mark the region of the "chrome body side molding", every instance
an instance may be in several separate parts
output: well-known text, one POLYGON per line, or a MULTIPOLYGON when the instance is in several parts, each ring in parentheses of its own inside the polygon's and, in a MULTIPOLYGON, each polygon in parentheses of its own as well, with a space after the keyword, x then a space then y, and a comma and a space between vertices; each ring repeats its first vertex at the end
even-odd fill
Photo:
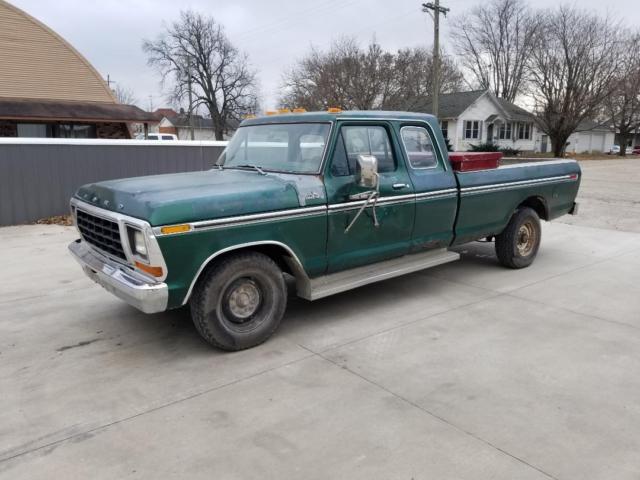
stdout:
POLYGON ((462 196, 472 195, 497 191, 516 189, 522 187, 544 184, 548 184, 578 181, 578 176, 574 174, 568 174, 557 176, 522 181, 506 182, 495 184, 484 185, 469 187, 463 187, 460 190, 462 196))

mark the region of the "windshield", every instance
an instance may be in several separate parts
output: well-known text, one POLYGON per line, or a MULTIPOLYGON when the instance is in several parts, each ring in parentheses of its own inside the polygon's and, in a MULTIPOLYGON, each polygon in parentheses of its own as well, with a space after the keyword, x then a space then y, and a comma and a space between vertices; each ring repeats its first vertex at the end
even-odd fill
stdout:
POLYGON ((279 171, 295 173, 318 173, 331 124, 325 123, 296 123, 294 124, 266 124, 240 127, 233 136, 225 150, 218 159, 217 164, 226 167, 258 167, 263 170, 279 171))

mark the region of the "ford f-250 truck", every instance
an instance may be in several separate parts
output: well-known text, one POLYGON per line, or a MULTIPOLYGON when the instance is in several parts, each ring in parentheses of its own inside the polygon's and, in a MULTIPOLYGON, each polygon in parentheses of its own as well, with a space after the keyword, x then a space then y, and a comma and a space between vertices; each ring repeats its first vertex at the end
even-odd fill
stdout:
POLYGON ((229 350, 247 349, 264 341, 279 327, 287 302, 286 276, 293 276, 298 297, 314 300, 371 283, 456 260, 460 255, 448 248, 479 239, 494 239, 498 260, 508 268, 525 268, 535 259, 541 240, 540 219, 549 220, 575 211, 581 172, 578 164, 571 160, 533 162, 459 173, 452 166, 435 117, 415 113, 331 111, 268 116, 243 121, 212 170, 106 181, 81 187, 70 202, 80 237, 68 247, 88 275, 106 289, 144 312, 153 313, 189 305, 196 330, 212 345, 229 350))

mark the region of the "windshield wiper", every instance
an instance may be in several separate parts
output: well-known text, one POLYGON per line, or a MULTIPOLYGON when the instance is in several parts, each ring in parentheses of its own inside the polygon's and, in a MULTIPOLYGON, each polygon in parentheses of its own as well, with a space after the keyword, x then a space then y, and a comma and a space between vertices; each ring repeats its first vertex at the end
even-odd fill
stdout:
POLYGON ((262 175, 267 175, 267 173, 260 167, 256 165, 252 164, 243 164, 239 165, 235 165, 232 167, 243 168, 251 168, 255 170, 262 175))

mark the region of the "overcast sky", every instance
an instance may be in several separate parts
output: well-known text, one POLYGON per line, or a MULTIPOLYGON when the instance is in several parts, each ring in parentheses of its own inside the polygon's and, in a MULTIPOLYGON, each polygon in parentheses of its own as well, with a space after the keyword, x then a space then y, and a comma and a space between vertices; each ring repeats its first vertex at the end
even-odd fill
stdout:
MULTIPOLYGON (((57 0, 53 2, 42 0, 8 0, 46 24, 67 40, 89 60, 104 77, 108 75, 119 84, 134 91, 139 106, 148 109, 167 105, 166 97, 159 84, 159 75, 147 65, 141 46, 143 39, 155 39, 166 24, 176 19, 181 9, 192 9, 212 16, 225 27, 230 40, 248 55, 253 66, 257 69, 264 108, 274 108, 283 72, 312 45, 324 48, 335 38, 345 35, 357 37, 364 46, 375 35, 378 42, 387 50, 432 44, 433 30, 431 19, 421 9, 421 0, 244 0, 57 0)), ((582 0, 576 4, 604 16, 608 13, 622 17, 631 24, 640 25, 640 11, 637 0, 582 0)), ((481 0, 441 0, 443 6, 451 8, 451 16, 462 14, 481 0)), ((537 0, 531 4, 541 8, 558 5, 558 0, 537 0)), ((447 48, 447 19, 443 20, 442 45, 447 48)))

